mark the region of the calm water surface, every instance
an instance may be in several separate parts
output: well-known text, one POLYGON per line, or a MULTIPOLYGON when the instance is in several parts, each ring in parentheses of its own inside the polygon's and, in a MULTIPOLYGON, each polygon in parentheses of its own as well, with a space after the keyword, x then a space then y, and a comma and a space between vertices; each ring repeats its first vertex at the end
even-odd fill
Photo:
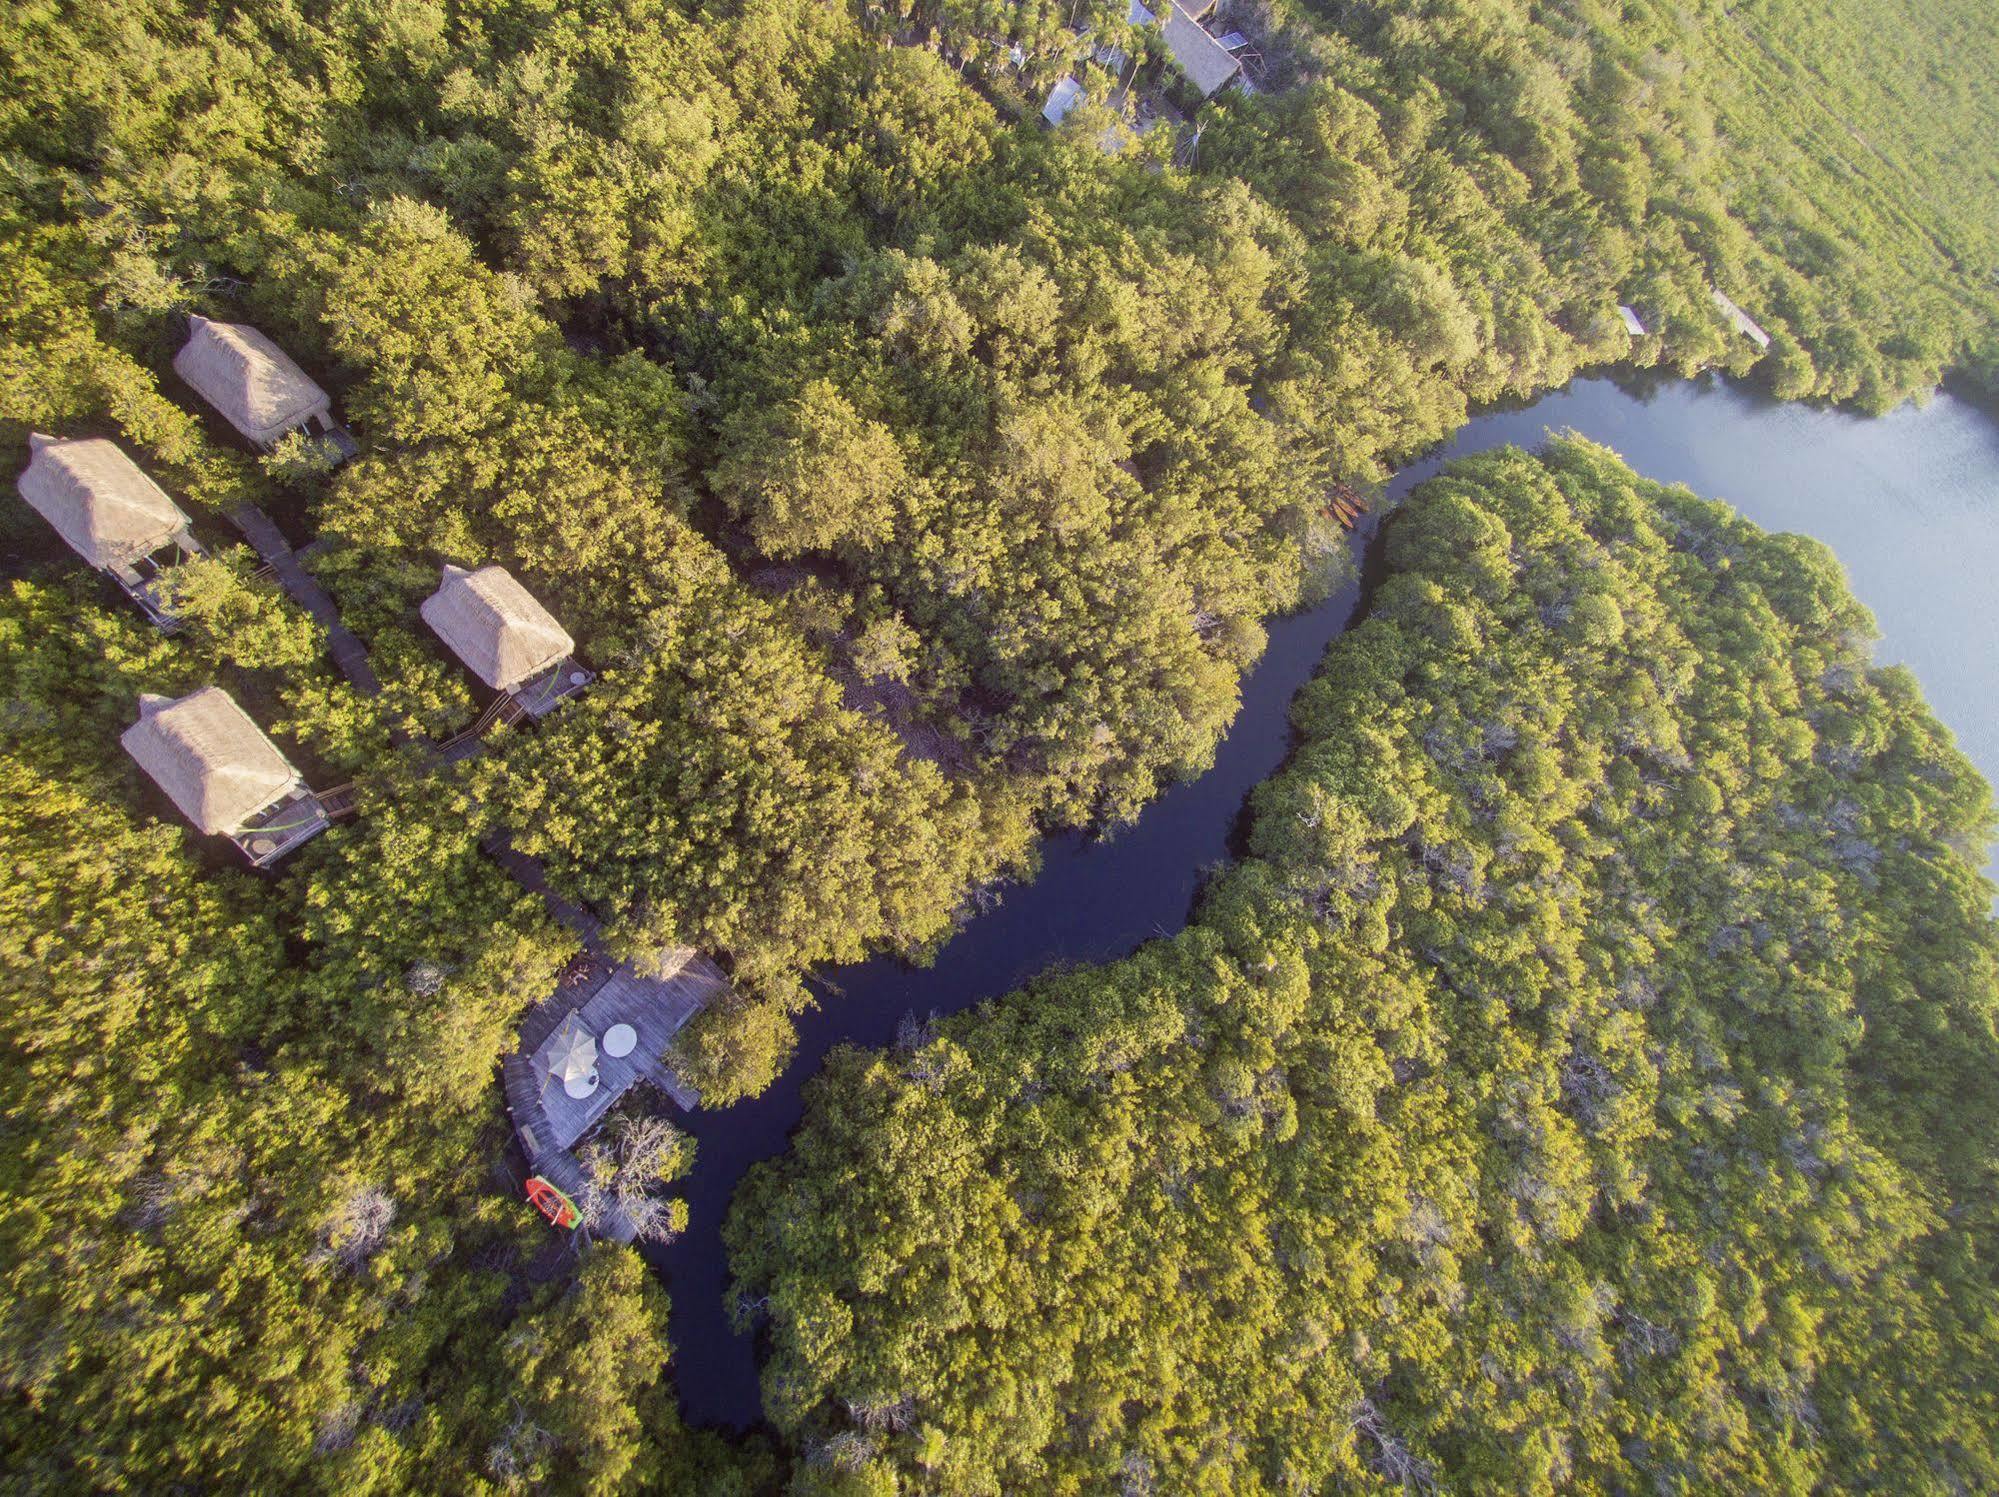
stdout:
POLYGON ((1829 544, 1847 570, 1855 595, 1874 612, 1881 632, 1876 659, 1910 665, 1934 710, 1989 781, 1999 781, 1999 614, 1992 602, 1999 571, 1999 421, 1967 401, 1944 395, 1876 419, 1776 402, 1709 380, 1667 383, 1650 394, 1631 394, 1607 380, 1580 381, 1522 411, 1487 415, 1466 426, 1447 452, 1450 457, 1506 444, 1537 445, 1547 432, 1571 429, 1615 449, 1639 473, 1724 500, 1764 529, 1806 533, 1829 544))
MULTIPOLYGON (((1402 493, 1453 458, 1508 443, 1537 446, 1548 431, 1573 430, 1616 449, 1640 473, 1726 500, 1762 527, 1806 532, 1830 543, 1883 630, 1878 658, 1910 664, 1936 710, 1989 779, 1999 779, 1999 634, 1987 596, 1999 566, 1999 423, 1968 403, 1945 396, 1876 421, 1771 402, 1708 380, 1638 389, 1589 379, 1524 409, 1474 419, 1445 450, 1398 475, 1390 493, 1402 493)), ((926 971, 882 960, 838 971, 820 1009, 801 1018, 799 1055, 778 1083, 755 1101, 683 1120, 698 1142, 697 1168, 684 1184, 691 1225, 680 1241, 649 1254, 671 1289, 675 1380, 689 1421, 744 1427, 761 1418, 753 1342, 730 1332, 725 1313, 726 1265, 718 1231, 734 1190, 749 1165, 780 1153, 801 1116, 803 1088, 834 1044, 887 1045, 904 1013, 947 1013, 1005 992, 1056 962, 1109 960, 1184 924, 1203 872, 1225 860, 1249 790, 1281 765, 1290 743, 1286 706, 1331 640, 1347 626, 1359 599, 1352 588, 1315 611, 1272 624, 1268 652, 1245 682, 1241 715, 1208 774, 1161 796, 1132 829, 1105 843, 1065 834, 1045 842, 1040 876, 968 927, 926 971)))

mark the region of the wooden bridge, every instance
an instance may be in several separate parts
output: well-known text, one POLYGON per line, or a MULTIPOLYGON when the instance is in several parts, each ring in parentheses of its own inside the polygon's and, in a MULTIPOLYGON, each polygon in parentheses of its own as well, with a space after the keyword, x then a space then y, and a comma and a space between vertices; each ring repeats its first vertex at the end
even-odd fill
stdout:
POLYGON ((344 820, 358 814, 358 795, 356 786, 353 781, 316 793, 316 798, 323 814, 330 820, 344 820))
POLYGON ((484 737, 494 726, 517 723, 530 715, 515 695, 507 692, 494 700, 473 724, 459 733, 435 745, 435 751, 444 764, 456 763, 474 756, 484 748, 484 737))

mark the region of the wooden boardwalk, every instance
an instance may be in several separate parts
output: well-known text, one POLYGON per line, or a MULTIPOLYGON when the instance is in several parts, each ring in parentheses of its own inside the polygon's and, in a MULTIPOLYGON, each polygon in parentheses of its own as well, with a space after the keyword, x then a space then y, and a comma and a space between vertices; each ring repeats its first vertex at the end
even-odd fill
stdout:
MULTIPOLYGON (((589 956, 583 974, 531 1008, 521 1026, 519 1047, 500 1061, 505 1099, 531 1168, 576 1199, 589 1185, 572 1149, 628 1090, 642 1081, 656 1086, 686 1110, 698 1106, 699 1095, 669 1072, 661 1060, 675 1036, 703 1008, 731 990, 728 978, 712 961, 695 953, 670 976, 651 975, 612 957, 600 942, 601 923, 593 914, 553 893, 538 862, 494 836, 481 844, 500 866, 544 901, 555 918, 579 936, 589 956), (598 1042, 597 1087, 585 1098, 570 1098, 560 1082, 536 1081, 535 1055, 572 1013, 598 1042), (626 1056, 611 1056, 601 1048, 606 1031, 619 1023, 632 1026, 638 1041, 626 1056)), ((273 577, 325 630, 329 652, 346 678, 364 695, 379 696, 382 687, 360 640, 346 627, 332 598, 310 574, 273 519, 255 504, 242 503, 227 510, 228 517, 264 561, 257 575, 273 577)), ((441 764, 457 763, 479 753, 492 726, 542 715, 510 693, 493 704, 468 729, 433 747, 441 764)), ((312 797, 313 808, 328 819, 345 818, 360 810, 355 785, 346 783, 312 797)), ((598 1234, 629 1241, 635 1233, 631 1222, 615 1207, 596 1229, 598 1234)), ((351 437, 342 451, 352 456, 351 437)))
MULTIPOLYGON (((591 912, 554 894, 539 861, 514 849, 502 834, 483 841, 482 849, 523 887, 541 897, 554 918, 580 938, 589 959, 583 973, 529 1010, 520 1027, 518 1048, 500 1061, 505 1100, 530 1168, 577 1200, 588 1185, 574 1148, 629 1089, 643 1082, 655 1086, 686 1111, 699 1105, 699 1094, 668 1071, 661 1060, 676 1035, 698 1012, 731 989, 727 976, 708 958, 694 954, 671 977, 655 977, 609 955, 601 941, 601 922, 591 912), (537 1079, 535 1055, 572 1013, 598 1043, 598 1085, 587 1098, 570 1098, 559 1081, 537 1079), (630 1024, 638 1039, 628 1056, 612 1057, 601 1048, 605 1033, 615 1024, 630 1024)), ((335 664, 358 690, 373 697, 382 689, 361 642, 344 624, 332 599, 310 574, 269 515, 246 503, 229 511, 233 521, 291 597, 324 627, 335 664)), ((433 747, 441 764, 459 763, 482 752, 489 729, 528 715, 511 694, 496 701, 468 729, 433 747)), ((352 815, 356 807, 352 785, 327 792, 320 803, 330 816, 352 815)), ((596 1229, 601 1236, 630 1241, 633 1225, 616 1209, 596 1229)))
POLYGON ((577 934, 587 951, 601 959, 605 955, 599 941, 601 922, 588 911, 557 896, 548 885, 545 872, 538 860, 513 848, 504 835, 496 833, 484 838, 481 849, 524 888, 540 896, 554 918, 566 928, 577 934))
POLYGON ((359 639, 345 626, 331 597, 307 572, 275 523, 257 506, 245 503, 228 510, 229 517, 275 574, 287 592, 326 630, 329 650, 339 668, 359 691, 374 697, 382 689, 359 639))

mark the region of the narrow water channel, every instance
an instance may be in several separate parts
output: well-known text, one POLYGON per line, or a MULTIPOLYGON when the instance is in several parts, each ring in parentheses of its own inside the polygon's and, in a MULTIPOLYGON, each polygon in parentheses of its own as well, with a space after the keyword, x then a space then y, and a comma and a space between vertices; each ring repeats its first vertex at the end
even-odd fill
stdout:
MULTIPOLYGON (((1760 526, 1810 533, 1831 544, 1884 629, 1880 658, 1910 663, 1938 712, 1989 779, 1999 778, 1999 635, 1987 599, 1999 565, 1999 424, 1970 404, 1946 396, 1875 421, 1768 401, 1710 380, 1644 387, 1588 379, 1519 411, 1493 413, 1471 421, 1445 449, 1399 474, 1389 492, 1399 496, 1456 457, 1504 444, 1538 445, 1546 431, 1572 429, 1618 450, 1640 473, 1726 499, 1760 526)), ((727 1272, 719 1227, 744 1171, 781 1151, 802 1113, 802 1090, 835 1044, 887 1045, 904 1014, 949 1013, 1006 992, 1054 963, 1107 961, 1184 925, 1203 872, 1225 860, 1249 790, 1276 770, 1289 751, 1288 702, 1356 611, 1359 589, 1350 588, 1315 610, 1271 624, 1269 649, 1244 683, 1241 713, 1207 775, 1164 793, 1131 829, 1106 842, 1065 833, 1044 843, 1041 873, 963 931, 927 970, 883 959, 838 971, 820 1009, 801 1018, 799 1054, 776 1085, 753 1101, 684 1120, 699 1147, 695 1171, 683 1184, 691 1226, 678 1242, 649 1254, 671 1291, 675 1382, 688 1421, 746 1428, 761 1417, 752 1338, 731 1333, 724 1308, 727 1272)))

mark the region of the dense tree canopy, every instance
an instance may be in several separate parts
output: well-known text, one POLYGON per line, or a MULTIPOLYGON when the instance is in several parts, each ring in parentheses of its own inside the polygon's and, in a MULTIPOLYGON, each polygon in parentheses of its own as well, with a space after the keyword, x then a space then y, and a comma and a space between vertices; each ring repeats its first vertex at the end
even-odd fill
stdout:
MULTIPOLYGON (((0 446, 24 463, 30 431, 114 437, 190 514, 213 555, 169 589, 188 628, 160 637, 21 505, 0 506, 0 835, 13 875, 0 893, 8 1195, 0 1342, 0 1450, 41 1485, 439 1488, 754 1483, 763 1459, 679 1430, 660 1381, 662 1302, 620 1248, 561 1261, 491 1168, 506 1136, 493 1071, 524 1008, 560 982, 576 943, 481 850, 494 833, 542 860, 556 893, 593 906, 619 952, 692 944, 726 964, 738 991, 691 1028, 673 1063, 717 1106, 756 1092, 786 1064, 811 967, 946 940, 984 883, 1030 868, 1041 828, 1116 823, 1210 760, 1271 614, 1327 594, 1351 567, 1328 491, 1377 479, 1484 401, 1530 394, 1603 362, 1752 372, 1778 392, 1881 404, 1993 359, 1988 23, 1949 5, 1915 18, 1908 88, 1874 81, 1850 47, 1874 0, 1800 8, 1301 7, 1227 0, 1258 55, 1258 92, 1225 94, 1191 121, 1130 119, 1092 56, 1116 43, 1142 97, 1176 93, 1158 35, 1118 4, 338 0, 7 2, 0 39, 0 446), (351 782, 360 814, 256 879, 190 832, 116 744, 140 694, 224 685, 319 787, 351 782), (543 724, 496 731, 478 759, 441 769, 425 746, 472 723, 488 699, 418 619, 441 565, 505 564, 573 633, 597 680, 543 724), (251 453, 170 372, 191 313, 255 323, 327 386, 360 451, 337 471, 298 441, 251 453), (275 515, 366 649, 382 692, 360 692, 327 659, 325 631, 259 573, 225 518, 246 501, 275 515), (1706 287, 1725 284, 1777 337, 1767 360, 1718 319, 1706 287), (1059 131, 1035 119, 1047 86, 1076 70, 1094 100, 1059 131), (1874 141, 1858 158, 1813 110, 1831 107, 1874 141), (1654 332, 1631 342, 1617 303, 1636 301, 1654 332), (1944 56, 1965 83, 1927 91, 1944 56)), ((1593 590, 1570 610, 1577 650, 1616 648, 1624 599, 1593 590)), ((1849 713, 1844 747, 1874 754, 1883 719, 1849 713)))
POLYGON ((1113 966, 1048 978, 896 1051, 835 1055, 791 1154, 752 1173, 729 1226, 744 1303, 770 1318, 766 1409, 818 1469, 914 1490, 1306 1490, 1373 1479, 1468 1490, 1973 1490, 1999 1481, 1992 1265, 1999 949, 1979 860, 1993 824, 1988 792, 1900 670, 1868 668, 1871 622, 1815 542, 1762 535, 1719 505, 1639 481, 1605 450, 1571 441, 1536 459, 1513 450, 1457 465, 1390 523, 1387 575, 1368 621, 1336 643, 1293 713, 1304 740, 1291 766, 1257 792, 1249 857, 1212 887, 1192 927, 1113 966))

